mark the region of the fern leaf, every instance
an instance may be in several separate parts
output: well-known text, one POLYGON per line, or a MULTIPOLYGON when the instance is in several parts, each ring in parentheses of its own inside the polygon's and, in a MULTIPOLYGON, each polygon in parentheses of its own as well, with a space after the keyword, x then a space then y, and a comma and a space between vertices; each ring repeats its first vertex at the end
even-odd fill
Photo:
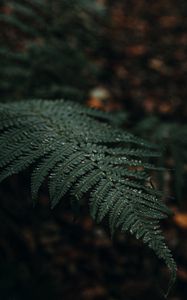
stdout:
POLYGON ((36 200, 38 193, 39 189, 43 182, 46 178, 47 177, 49 172, 53 169, 57 162, 63 158, 63 155, 59 155, 59 149, 57 146, 57 149, 56 149, 47 155, 47 157, 44 157, 42 161, 37 166, 34 170, 32 174, 31 181, 31 186, 32 196, 33 200, 36 200))
POLYGON ((104 199, 108 193, 109 189, 110 191, 111 183, 106 179, 102 179, 98 185, 95 189, 91 194, 90 201, 90 208, 91 214, 94 219, 96 219, 96 216, 99 208, 104 199))
POLYGON ((73 198, 74 206, 82 205, 89 196, 90 213, 93 219, 100 223, 104 218, 109 218, 109 224, 112 234, 118 229, 131 232, 136 238, 140 238, 155 252, 157 256, 163 259, 171 272, 171 284, 174 280, 176 275, 176 265, 166 244, 160 228, 159 221, 169 215, 170 211, 161 200, 161 192, 147 186, 149 175, 149 170, 162 170, 162 168, 156 168, 152 162, 154 158, 159 156, 158 147, 133 136, 110 124, 110 116, 100 113, 71 102, 62 100, 52 101, 33 100, 19 103, 0 104, 0 181, 13 174, 19 172, 32 165, 33 169, 31 181, 32 198, 36 199, 40 187, 46 178, 48 178, 51 206, 54 207, 68 192, 73 198))

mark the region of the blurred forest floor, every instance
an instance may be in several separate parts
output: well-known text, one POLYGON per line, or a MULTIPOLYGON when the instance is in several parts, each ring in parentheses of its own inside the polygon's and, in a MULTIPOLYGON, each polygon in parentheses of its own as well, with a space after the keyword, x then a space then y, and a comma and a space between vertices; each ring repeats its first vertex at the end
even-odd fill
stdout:
MULTIPOLYGON (((33 300, 37 299, 72 300, 132 300, 149 299, 156 300, 163 299, 162 290, 166 290, 169 276, 165 268, 146 247, 127 234, 123 235, 119 234, 111 240, 108 232, 100 226, 94 225, 85 210, 81 218, 74 218, 69 207, 64 210, 59 207, 51 212, 48 202, 48 198, 45 187, 42 191, 38 206, 32 209, 32 205, 29 196, 29 177, 26 172, 23 176, 15 176, 8 180, 1 186, 0 193, 1 198, 0 209, 1 219, 0 234, 0 300, 33 300)), ((187 22, 186 18, 187 8, 185 1, 148 1, 143 0, 137 1, 128 1, 99 1, 108 7, 108 19, 101 31, 100 44, 92 56, 93 61, 102 71, 94 84, 90 86, 84 102, 93 107, 108 111, 124 111, 130 116, 127 122, 129 128, 134 128, 142 119, 154 116, 164 123, 176 123, 181 126, 185 125, 187 113, 187 22)), ((162 223, 166 238, 178 265, 178 275, 176 284, 169 296, 169 300, 187 300, 187 205, 185 181, 182 190, 182 195, 179 202, 176 198, 172 176, 169 171, 165 176, 164 184, 168 195, 174 196, 174 200, 167 199, 167 203, 173 210, 176 215, 162 223)), ((175 169, 175 164, 170 159, 171 164, 175 169)))

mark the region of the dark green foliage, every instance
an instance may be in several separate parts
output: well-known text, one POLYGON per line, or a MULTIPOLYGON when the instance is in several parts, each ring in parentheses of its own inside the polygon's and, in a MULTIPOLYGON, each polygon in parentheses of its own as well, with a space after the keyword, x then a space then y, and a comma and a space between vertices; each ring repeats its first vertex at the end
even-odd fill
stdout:
MULTIPOLYGON (((182 197, 185 186, 185 179, 186 175, 185 166, 187 163, 187 126, 178 122, 168 122, 160 120, 158 117, 148 117, 143 120, 139 122, 135 129, 135 133, 145 138, 149 138, 153 142, 159 144, 163 149, 166 156, 161 158, 166 162, 167 166, 173 169, 171 172, 174 173, 174 189, 177 200, 182 201, 182 197), (166 161, 170 158, 170 162, 166 161)), ((161 181, 163 183, 163 177, 161 181)))
POLYGON ((1 73, 0 76, 0 91, 2 100, 30 98, 48 98, 55 99, 61 97, 73 98, 77 100, 83 99, 89 90, 95 83, 95 77, 98 72, 98 68, 91 61, 89 57, 95 48, 98 42, 98 32, 97 27, 103 11, 99 5, 94 5, 92 1, 80 1, 54 0, 56 1, 36 0, 32 1, 28 0, 9 0, 0 6, 0 19, 1 33, 0 56, 1 73))
POLYGON ((46 178, 48 179, 51 206, 54 207, 67 193, 73 197, 73 207, 77 205, 83 205, 89 196, 90 214, 96 222, 101 222, 107 216, 112 234, 118 227, 123 231, 128 230, 138 238, 140 238, 155 252, 157 256, 163 259, 172 273, 171 282, 175 281, 176 266, 169 249, 166 245, 159 224, 159 220, 164 218, 171 212, 160 199, 161 193, 148 186, 149 176, 149 170, 158 169, 153 165, 148 160, 159 156, 157 147, 127 133, 110 124, 112 119, 110 115, 90 109, 68 101, 46 101, 35 100, 23 102, 4 104, 0 104, 0 171, 0 181, 11 175, 19 172, 32 165, 33 169, 31 177, 31 194, 35 202, 40 187, 46 178))

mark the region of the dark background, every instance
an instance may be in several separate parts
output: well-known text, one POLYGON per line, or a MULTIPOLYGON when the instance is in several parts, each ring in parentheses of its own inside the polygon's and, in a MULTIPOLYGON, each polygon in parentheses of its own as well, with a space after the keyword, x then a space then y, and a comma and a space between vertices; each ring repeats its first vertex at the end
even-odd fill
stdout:
MULTIPOLYGON (((147 139, 160 144, 163 148, 163 159, 159 162, 167 168, 163 174, 151 174, 153 183, 164 191, 164 200, 174 212, 174 216, 162 223, 165 235, 178 266, 177 281, 169 296, 170 300, 185 300, 187 296, 187 208, 186 200, 187 140, 187 126, 185 122, 187 114, 187 18, 187 1, 164 0, 150 1, 140 0, 93 1, 75 0, 34 0, 0 1, 0 98, 2 102, 36 98, 49 99, 66 98, 107 111, 125 112, 125 116, 122 120, 123 127, 147 139)), ((50 211, 46 186, 41 191, 38 204, 34 209, 30 198, 29 171, 5 181, 0 187, 0 300, 61 299, 109 300, 162 299, 168 283, 169 275, 166 269, 152 252, 128 234, 123 235, 119 233, 111 240, 106 223, 102 226, 94 225, 86 210, 81 212, 81 217, 74 217, 68 204, 50 211)))

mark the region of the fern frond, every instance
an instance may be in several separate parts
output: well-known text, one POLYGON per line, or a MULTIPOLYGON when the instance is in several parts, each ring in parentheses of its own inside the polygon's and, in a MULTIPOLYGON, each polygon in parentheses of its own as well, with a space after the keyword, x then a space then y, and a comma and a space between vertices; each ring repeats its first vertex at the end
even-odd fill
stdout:
POLYGON ((78 205, 82 205, 89 196, 90 215, 99 222, 108 217, 112 234, 119 228, 123 231, 129 231, 153 249, 157 256, 163 259, 172 273, 172 283, 176 275, 176 265, 168 248, 165 243, 164 238, 160 229, 159 221, 169 215, 170 211, 160 199, 161 192, 146 186, 149 175, 149 170, 158 169, 148 160, 160 155, 155 146, 142 140, 111 125, 107 114, 97 112, 68 101, 48 101, 35 100, 31 101, 0 105, 0 140, 1 144, 0 151, 0 181, 13 174, 18 172, 33 164, 31 180, 32 197, 35 201, 43 181, 48 178, 51 206, 54 207, 67 193, 71 194, 78 205))

